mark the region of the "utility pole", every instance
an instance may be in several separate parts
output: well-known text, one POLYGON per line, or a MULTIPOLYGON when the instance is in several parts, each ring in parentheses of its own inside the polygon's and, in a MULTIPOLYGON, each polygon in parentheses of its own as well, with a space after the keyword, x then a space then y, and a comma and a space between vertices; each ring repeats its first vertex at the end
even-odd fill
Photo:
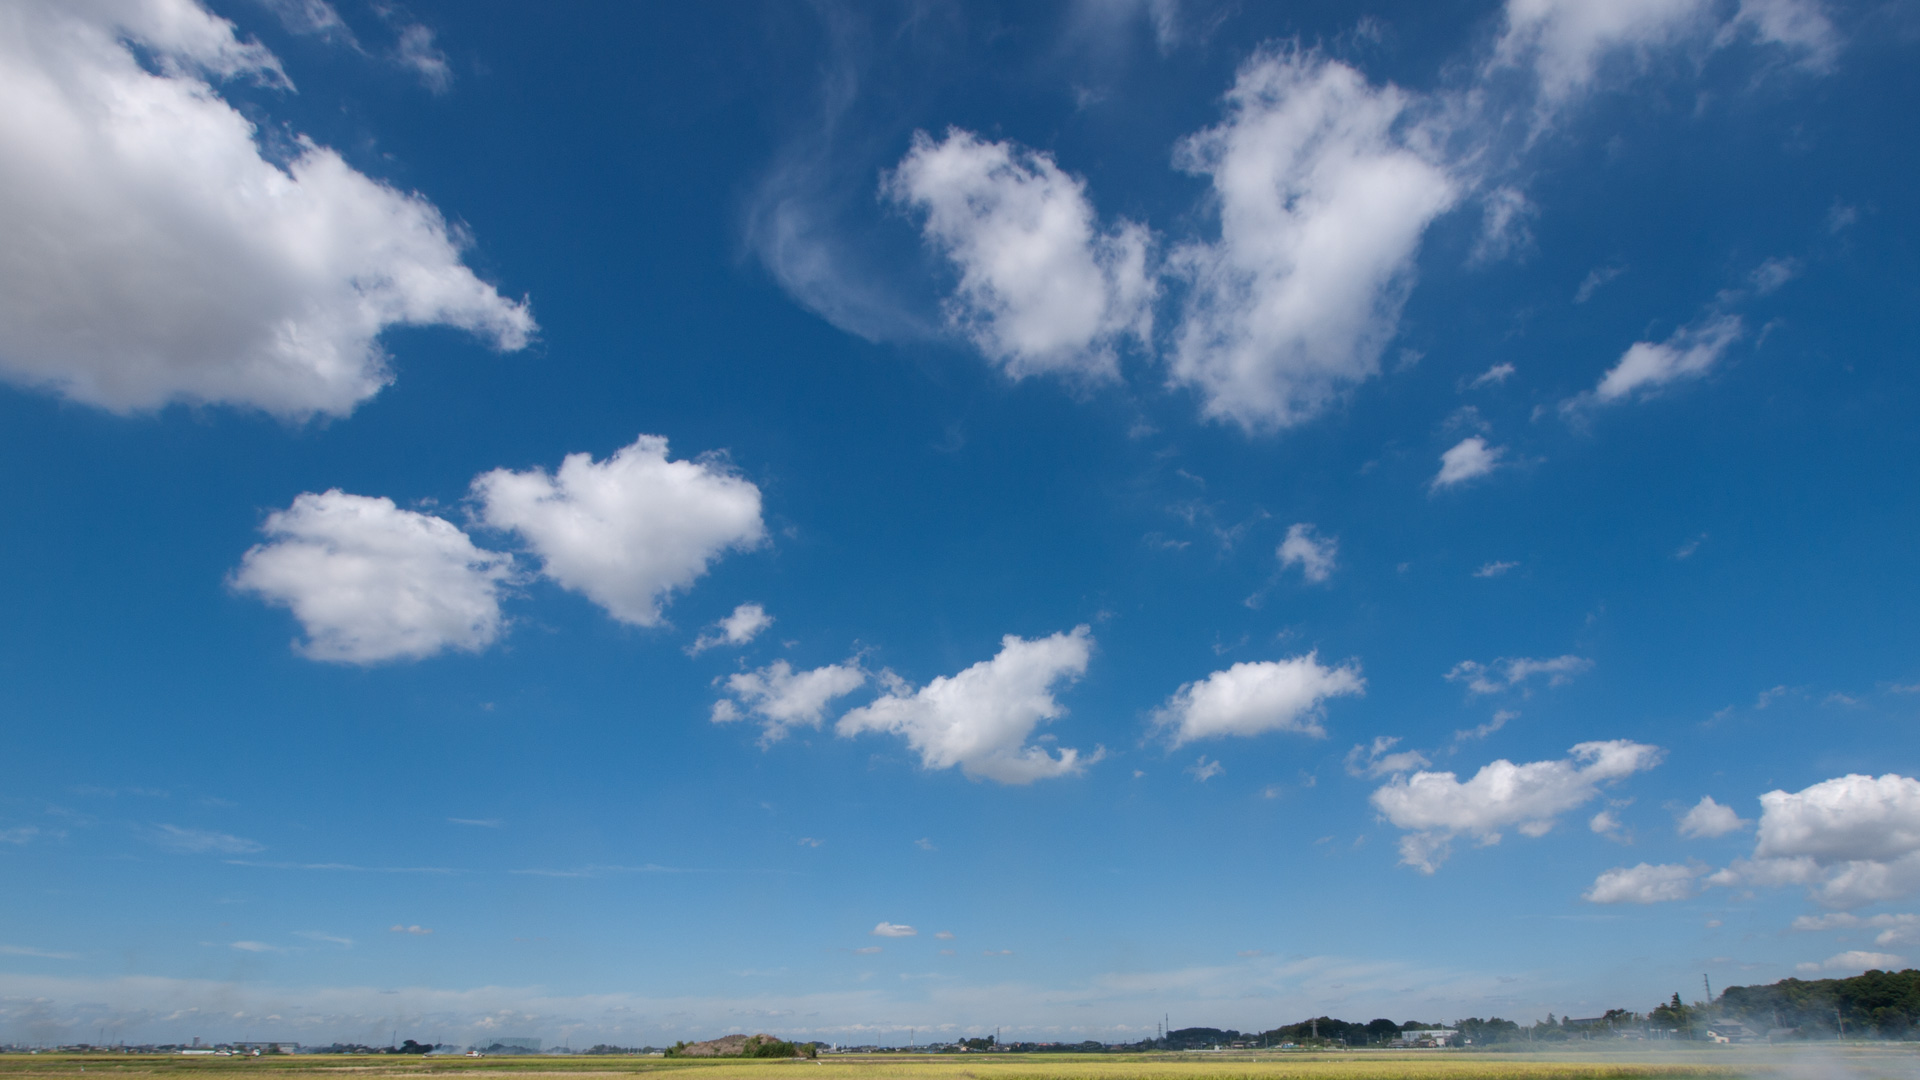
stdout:
POLYGON ((1844 1040, 1845 1031, 1844 1024, 1844 1017, 1840 1006, 1836 1005, 1836 1018, 1839 1030, 1838 1037, 1840 1040, 1844 1040))
POLYGON ((1711 990, 1710 981, 1706 973, 1703 973, 1703 985, 1706 991, 1706 1003, 1711 1004, 1713 1000, 1713 996, 1711 990))

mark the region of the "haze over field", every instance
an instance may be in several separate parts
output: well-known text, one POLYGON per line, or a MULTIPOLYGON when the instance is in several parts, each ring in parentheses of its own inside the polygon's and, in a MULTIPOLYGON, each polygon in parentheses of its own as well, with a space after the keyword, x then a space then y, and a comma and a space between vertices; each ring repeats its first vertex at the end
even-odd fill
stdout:
POLYGON ((0 500, 0 697, 10 778, 0 792, 0 1043, 542 1038, 637 1047, 746 1031, 856 1044, 961 1036, 1137 1042, 1166 1023, 1259 1032, 1309 1017, 1534 1020, 1659 1007, 1673 994, 1909 967, 1920 954, 1920 590, 1915 139, 1920 8, 1913 0, 1582 0, 1257 4, 1189 0, 550 6, 372 0, 0 0, 0 500))

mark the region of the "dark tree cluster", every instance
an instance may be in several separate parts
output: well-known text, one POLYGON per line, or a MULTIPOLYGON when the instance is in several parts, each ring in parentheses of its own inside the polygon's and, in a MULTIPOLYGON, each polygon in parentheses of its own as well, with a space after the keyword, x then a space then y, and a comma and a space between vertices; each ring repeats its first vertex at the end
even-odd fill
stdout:
POLYGON ((1787 979, 1770 985, 1728 987, 1717 1002, 1725 1013, 1757 1029, 1791 1029, 1803 1037, 1838 1036, 1843 1029, 1850 1036, 1910 1039, 1920 1022, 1920 970, 1884 971, 1875 969, 1851 978, 1813 980, 1787 979))

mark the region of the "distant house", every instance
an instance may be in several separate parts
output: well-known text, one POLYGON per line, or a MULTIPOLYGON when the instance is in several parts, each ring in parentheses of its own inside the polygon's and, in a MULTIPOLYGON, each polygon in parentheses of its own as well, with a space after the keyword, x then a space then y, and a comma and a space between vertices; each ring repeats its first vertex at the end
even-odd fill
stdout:
POLYGON ((1708 1036, 1711 1042, 1724 1044, 1741 1043, 1751 1043, 1761 1041, 1761 1036, 1744 1025, 1736 1022, 1711 1023, 1708 1028, 1708 1036))
POLYGON ((1394 1041, 1396 1045, 1419 1048, 1432 1048, 1448 1046, 1458 1041, 1460 1032, 1450 1029, 1425 1029, 1400 1032, 1394 1041))

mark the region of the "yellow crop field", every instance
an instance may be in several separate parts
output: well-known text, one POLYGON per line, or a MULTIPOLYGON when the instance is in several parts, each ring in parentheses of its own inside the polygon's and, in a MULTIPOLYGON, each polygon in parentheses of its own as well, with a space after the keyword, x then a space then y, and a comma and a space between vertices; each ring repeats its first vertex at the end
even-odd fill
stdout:
POLYGON ((930 1056, 891 1054, 828 1057, 818 1060, 698 1060, 633 1057, 574 1057, 410 1058, 331 1055, 300 1055, 254 1058, 106 1055, 0 1055, 0 1080, 316 1080, 383 1077, 453 1080, 458 1077, 495 1078, 517 1075, 646 1080, 1682 1080, 1757 1077, 1803 1080, 1810 1076, 1840 1080, 1915 1080, 1920 1077, 1920 1056, 1912 1047, 1884 1046, 1801 1049, 1705 1048, 1664 1052, 1604 1051, 1547 1053, 1393 1052, 1298 1054, 1089 1056, 1033 1055, 930 1056))

